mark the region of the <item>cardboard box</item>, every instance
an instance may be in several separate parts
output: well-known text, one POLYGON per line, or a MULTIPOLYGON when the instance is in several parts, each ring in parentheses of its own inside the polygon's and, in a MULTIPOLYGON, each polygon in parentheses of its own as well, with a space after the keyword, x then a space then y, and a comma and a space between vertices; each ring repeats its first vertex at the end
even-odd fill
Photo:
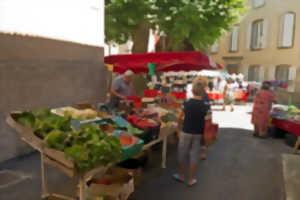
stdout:
POLYGON ((89 197, 96 197, 100 195, 104 195, 112 197, 113 200, 127 200, 130 195, 134 192, 134 180, 132 176, 128 174, 128 172, 121 170, 118 169, 118 168, 114 168, 109 170, 105 176, 101 177, 101 180, 105 180, 109 182, 111 184, 107 185, 101 184, 96 184, 95 182, 97 178, 97 175, 93 180, 94 184, 93 182, 89 187, 87 192, 89 197))

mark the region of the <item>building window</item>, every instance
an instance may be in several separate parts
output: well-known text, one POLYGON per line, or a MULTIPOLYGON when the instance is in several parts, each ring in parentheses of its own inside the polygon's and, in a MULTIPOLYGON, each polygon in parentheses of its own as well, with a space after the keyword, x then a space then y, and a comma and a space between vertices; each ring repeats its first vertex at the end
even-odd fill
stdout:
POLYGON ((211 53, 217 53, 218 51, 219 46, 217 40, 211 47, 211 53))
POLYGON ((295 28, 295 22, 296 14, 294 13, 288 12, 290 13, 286 13, 281 16, 280 25, 280 30, 279 43, 279 47, 283 48, 292 47, 293 45, 294 36, 295 28))
POLYGON ((258 65, 251 65, 250 67, 249 65, 248 72, 248 81, 259 82, 260 80, 260 66, 258 65))
POLYGON ((263 48, 264 30, 264 20, 258 20, 252 23, 251 34, 251 47, 250 45, 251 50, 257 50, 263 48))
POLYGON ((238 47, 239 33, 239 28, 238 26, 234 26, 232 29, 232 34, 231 32, 230 38, 229 51, 232 52, 236 52, 238 51, 238 47))
POLYGON ((295 67, 287 65, 280 65, 276 67, 275 74, 275 78, 280 84, 281 85, 285 85, 285 87, 283 87, 283 89, 288 91, 289 92, 295 92, 296 84, 297 67, 295 67))
POLYGON ((283 82, 286 83, 288 82, 289 74, 289 66, 284 65, 280 65, 276 67, 275 74, 275 80, 279 82, 283 82))
POLYGON ((264 6, 265 2, 264 0, 253 0, 253 8, 258 8, 264 6))

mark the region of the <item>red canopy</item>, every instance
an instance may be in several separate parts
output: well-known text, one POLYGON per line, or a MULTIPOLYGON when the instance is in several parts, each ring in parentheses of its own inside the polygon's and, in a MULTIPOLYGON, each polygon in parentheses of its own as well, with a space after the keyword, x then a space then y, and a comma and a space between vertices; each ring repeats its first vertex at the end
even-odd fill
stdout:
POLYGON ((207 56, 199 52, 194 52, 166 52, 150 53, 138 54, 118 55, 114 55, 105 57, 104 60, 105 64, 110 64, 114 66, 114 72, 123 73, 127 70, 130 69, 137 73, 148 73, 148 64, 151 63, 155 64, 155 68, 157 72, 165 71, 197 71, 205 69, 214 70, 219 70, 224 68, 218 64, 214 64, 211 59, 207 56))

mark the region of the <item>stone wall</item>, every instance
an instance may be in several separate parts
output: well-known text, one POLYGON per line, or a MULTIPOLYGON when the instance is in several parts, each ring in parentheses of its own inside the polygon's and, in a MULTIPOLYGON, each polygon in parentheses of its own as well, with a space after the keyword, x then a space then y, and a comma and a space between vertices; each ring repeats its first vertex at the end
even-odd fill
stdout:
POLYGON ((0 153, 0 162, 32 151, 5 122, 5 117, 7 113, 13 110, 20 110, 45 107, 55 107, 84 102, 88 102, 95 103, 104 101, 106 92, 106 70, 103 63, 104 51, 102 47, 97 47, 77 44, 69 42, 61 41, 25 36, 16 35, 0 34, 0 153))

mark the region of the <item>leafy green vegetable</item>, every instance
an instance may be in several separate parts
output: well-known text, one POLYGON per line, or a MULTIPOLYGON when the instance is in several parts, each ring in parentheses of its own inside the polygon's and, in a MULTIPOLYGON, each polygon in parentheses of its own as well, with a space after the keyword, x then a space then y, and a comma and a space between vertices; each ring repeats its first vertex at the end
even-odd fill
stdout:
POLYGON ((72 144, 71 148, 66 148, 65 153, 68 159, 73 160, 77 166, 80 171, 85 171, 90 169, 94 167, 99 164, 106 165, 111 162, 116 162, 120 161, 122 151, 120 142, 118 138, 114 136, 108 136, 95 124, 86 124, 81 127, 77 132, 73 131, 71 137, 68 137, 65 141, 65 145, 68 144, 68 145, 72 144))
POLYGON ((139 135, 143 133, 143 131, 139 129, 132 126, 132 125, 128 125, 130 126, 127 126, 127 131, 128 133, 132 133, 134 135, 139 135))
POLYGON ((64 149, 64 144, 66 137, 67 139, 67 134, 59 130, 53 130, 47 135, 44 141, 47 146, 51 148, 54 148, 58 150, 63 151, 64 149))
POLYGON ((75 162, 77 167, 81 170, 85 170, 84 171, 89 169, 93 166, 91 166, 91 162, 89 160, 89 150, 83 146, 81 145, 75 144, 71 147, 66 149, 65 150, 64 152, 67 158, 75 162))
POLYGON ((71 120, 70 116, 61 117, 51 113, 50 109, 46 108, 35 112, 27 111, 21 113, 17 120, 20 124, 34 128, 34 134, 43 139, 45 144, 47 147, 56 149, 60 151, 64 151, 66 158, 71 160, 75 163, 78 170, 81 171, 87 171, 100 164, 105 165, 111 162, 117 162, 121 160, 121 156, 122 150, 120 142, 118 138, 114 136, 108 136, 101 130, 97 124, 86 124, 80 127, 78 131, 72 129, 70 121, 71 120))
POLYGON ((34 126, 35 122, 35 117, 32 111, 23 111, 25 112, 21 113, 17 120, 17 122, 23 125, 23 126, 32 127, 34 126))
POLYGON ((165 115, 161 117, 161 120, 166 123, 173 121, 174 123, 177 119, 176 120, 176 115, 173 113, 170 112, 165 115))

